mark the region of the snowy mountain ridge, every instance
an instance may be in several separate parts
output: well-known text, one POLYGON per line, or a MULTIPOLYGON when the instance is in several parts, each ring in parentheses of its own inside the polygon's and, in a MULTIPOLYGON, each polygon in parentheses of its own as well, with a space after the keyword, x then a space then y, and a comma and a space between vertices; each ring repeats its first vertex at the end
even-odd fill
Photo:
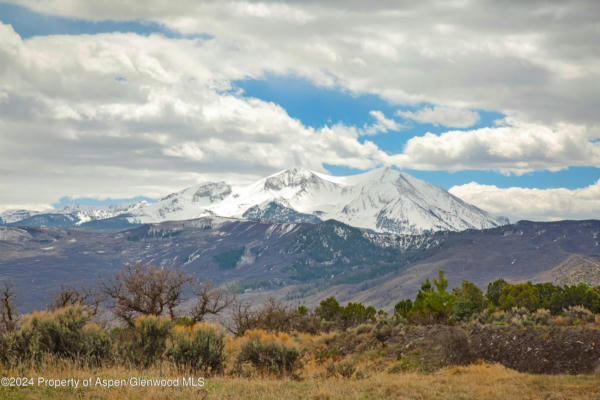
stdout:
POLYGON ((442 230, 459 231, 467 229, 483 229, 497 227, 508 223, 507 219, 494 216, 457 198, 441 188, 400 171, 389 168, 375 169, 365 173, 345 177, 328 175, 300 168, 290 168, 244 186, 232 186, 224 182, 211 182, 199 184, 169 195, 153 203, 141 202, 124 205, 97 207, 72 205, 61 209, 58 213, 76 216, 80 223, 123 215, 132 223, 152 223, 170 220, 185 220, 208 216, 218 216, 252 220, 265 219, 282 222, 315 222, 334 219, 353 226, 379 232, 414 234, 442 230))

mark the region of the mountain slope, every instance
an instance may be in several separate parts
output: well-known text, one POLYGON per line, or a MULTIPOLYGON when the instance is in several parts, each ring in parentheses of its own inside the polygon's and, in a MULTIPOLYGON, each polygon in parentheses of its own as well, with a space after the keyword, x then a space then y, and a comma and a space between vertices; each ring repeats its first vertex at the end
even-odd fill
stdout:
POLYGON ((545 272, 539 276, 539 279, 552 282, 559 285, 569 284, 570 285, 580 282, 584 282, 591 286, 596 286, 600 285, 600 260, 578 254, 570 254, 563 262, 551 270, 545 272))
MULTIPOLYGON (((592 285, 597 281, 600 258, 600 221, 596 220, 581 221, 535 222, 526 221, 487 230, 469 230, 461 232, 439 232, 423 236, 436 245, 420 258, 410 262, 400 270, 391 272, 360 283, 331 286, 301 299, 307 304, 317 304, 322 299, 332 295, 345 302, 362 302, 390 310, 395 300, 414 297, 424 279, 436 277, 439 269, 443 269, 451 287, 459 287, 463 279, 472 281, 485 291, 488 283, 499 278, 512 282, 544 282, 553 281, 557 284, 572 284, 583 282, 592 285)), ((293 297, 293 292, 281 295, 287 297, 293 297)))
POLYGON ((0 280, 11 279, 16 282, 20 296, 19 300, 25 309, 40 307, 61 284, 93 284, 98 279, 114 274, 126 262, 145 262, 160 265, 175 265, 217 284, 234 284, 248 300, 262 302, 268 295, 312 305, 333 294, 342 301, 360 301, 390 310, 398 299, 414 296, 422 281, 436 276, 438 269, 444 269, 451 287, 459 286, 463 278, 472 281, 484 289, 489 281, 502 278, 512 281, 546 281, 567 276, 570 283, 591 279, 600 263, 600 221, 566 221, 543 223, 523 222, 486 230, 469 230, 461 232, 440 232, 422 235, 401 235, 367 232, 332 220, 316 224, 262 222, 216 217, 206 217, 201 219, 148 224, 118 233, 100 233, 48 228, 0 226, 0 280))
POLYGON ((9 278, 17 283, 20 293, 27 294, 20 299, 27 307, 42 305, 52 291, 66 283, 89 284, 120 269, 125 262, 145 262, 160 265, 175 265, 218 284, 238 282, 241 290, 274 289, 300 283, 309 284, 320 282, 324 284, 355 280, 359 277, 381 274, 380 269, 387 272, 399 269, 414 257, 421 257, 426 240, 405 241, 395 246, 385 246, 359 230, 334 221, 316 224, 272 223, 213 217, 191 220, 148 224, 122 232, 108 234, 52 228, 20 227, 0 227, 0 279, 9 278))

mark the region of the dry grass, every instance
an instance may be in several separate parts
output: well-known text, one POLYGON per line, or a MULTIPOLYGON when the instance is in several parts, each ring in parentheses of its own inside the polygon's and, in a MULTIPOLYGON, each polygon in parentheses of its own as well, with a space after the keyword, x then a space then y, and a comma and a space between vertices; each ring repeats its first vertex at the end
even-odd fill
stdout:
MULTIPOLYGON (((309 377, 297 380, 292 379, 219 377, 207 378, 205 388, 144 388, 140 387, 80 389, 57 389, 40 387, 0 389, 0 399, 138 399, 185 399, 189 398, 212 399, 415 399, 494 399, 511 400, 538 399, 555 400, 600 399, 600 374, 572 376, 562 375, 535 375, 519 373, 501 366, 482 363, 478 365, 446 368, 431 374, 409 373, 391 374, 384 372, 374 373, 366 379, 319 378, 309 377)), ((81 370, 63 364, 44 371, 3 371, 4 376, 44 376, 48 378, 76 378, 83 379, 93 376, 118 379, 130 377, 159 378, 187 376, 168 367, 143 370, 120 368, 89 369, 81 370)))
MULTIPOLYGON (((0 399, 164 399, 312 399, 316 400, 339 399, 451 399, 455 400, 478 399, 524 400, 531 399, 557 400, 600 399, 600 370, 591 375, 535 375, 517 372, 496 364, 488 364, 481 362, 466 367, 448 367, 432 373, 392 371, 407 371, 400 360, 383 357, 379 349, 358 352, 345 357, 334 355, 321 356, 319 352, 325 348, 323 343, 332 338, 332 333, 316 336, 305 334, 292 335, 253 330, 238 338, 226 336, 224 350, 227 367, 223 376, 206 377, 206 385, 202 387, 146 387, 57 389, 45 387, 8 388, 0 386, 0 399), (259 337, 261 341, 293 346, 301 350, 303 366, 294 377, 281 378, 256 375, 248 377, 235 376, 232 364, 243 345, 253 337, 259 337), (345 363, 349 364, 355 369, 348 375, 353 378, 342 378, 339 372, 332 373, 332 366, 340 366, 345 363)), ((172 364, 166 362, 147 369, 123 367, 79 368, 69 361, 49 358, 37 370, 24 367, 8 370, 0 365, 0 376, 27 376, 36 379, 40 376, 52 379, 83 379, 99 377, 103 379, 126 379, 132 377, 169 379, 193 376, 198 378, 198 374, 182 372, 172 364)), ((174 328, 179 332, 207 329, 212 326, 199 324, 193 327, 180 327, 174 328)))

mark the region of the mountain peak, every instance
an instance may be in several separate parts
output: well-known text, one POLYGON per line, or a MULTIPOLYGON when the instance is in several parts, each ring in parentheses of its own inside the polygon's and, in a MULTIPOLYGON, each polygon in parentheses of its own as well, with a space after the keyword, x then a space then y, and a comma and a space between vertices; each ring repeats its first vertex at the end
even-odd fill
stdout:
POLYGON ((315 174, 314 173, 313 171, 305 168, 299 167, 290 167, 292 168, 285 169, 278 172, 266 178, 268 178, 281 176, 298 177, 309 177, 315 174))
POLYGON ((404 175, 402 172, 393 168, 388 166, 384 166, 373 170, 366 173, 371 178, 376 178, 382 181, 389 181, 396 180, 400 177, 404 175))
POLYGON ((303 186, 309 183, 316 183, 322 179, 313 172, 313 171, 306 169, 294 167, 279 172, 266 178, 264 184, 264 188, 267 190, 280 190, 286 187, 292 187, 303 186))
POLYGON ((218 182, 208 182, 200 184, 194 187, 194 192, 192 200, 194 202, 199 202, 206 198, 212 203, 218 200, 222 200, 230 194, 232 190, 231 186, 222 181, 218 182))

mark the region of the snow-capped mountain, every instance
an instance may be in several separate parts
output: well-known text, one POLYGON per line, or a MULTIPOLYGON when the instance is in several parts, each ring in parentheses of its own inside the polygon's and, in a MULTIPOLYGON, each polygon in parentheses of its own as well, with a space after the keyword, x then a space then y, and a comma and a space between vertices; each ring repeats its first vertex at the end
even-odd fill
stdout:
POLYGON ((23 210, 7 210, 7 211, 0 213, 0 223, 8 224, 20 221, 35 215, 39 214, 41 213, 37 211, 23 210))
POLYGON ((421 233, 427 231, 477 229, 490 228, 508 223, 507 219, 493 216, 484 211, 466 203, 438 187, 391 168, 376 169, 366 173, 344 177, 335 177, 304 169, 292 168, 267 177, 245 186, 233 187, 223 182, 201 184, 170 195, 153 204, 133 210, 132 215, 137 222, 154 222, 168 220, 183 220, 209 215, 215 215, 247 219, 267 219, 285 222, 315 222, 319 220, 335 219, 353 226, 381 232, 408 233, 421 233))
POLYGON ((380 168, 361 174, 343 177, 333 176, 298 168, 291 168, 259 180, 249 185, 235 187, 223 182, 212 182, 196 185, 169 195, 153 203, 143 202, 107 207, 72 206, 62 209, 59 213, 77 216, 78 223, 124 215, 132 223, 151 223, 172 220, 185 220, 212 215, 254 220, 263 219, 284 222, 317 222, 321 220, 335 219, 349 225, 374 231, 411 234, 443 230, 485 229, 507 224, 507 218, 493 216, 482 210, 465 202, 434 185, 415 178, 408 174, 389 168, 380 168))
POLYGON ((62 214, 70 216, 78 225, 95 220, 100 220, 114 217, 120 215, 133 213, 140 209, 150 205, 146 200, 133 203, 121 203, 104 206, 96 206, 72 204, 66 206, 57 211, 58 214, 62 214))
POLYGON ((23 210, 12 210, 6 211, 0 214, 0 225, 15 225, 30 226, 51 227, 67 229, 80 227, 95 230, 116 230, 125 229, 136 224, 129 221, 130 213, 137 209, 148 205, 147 201, 141 201, 134 203, 125 203, 113 204, 105 206, 95 206, 75 204, 71 204, 57 210, 48 210, 43 212, 23 210))

